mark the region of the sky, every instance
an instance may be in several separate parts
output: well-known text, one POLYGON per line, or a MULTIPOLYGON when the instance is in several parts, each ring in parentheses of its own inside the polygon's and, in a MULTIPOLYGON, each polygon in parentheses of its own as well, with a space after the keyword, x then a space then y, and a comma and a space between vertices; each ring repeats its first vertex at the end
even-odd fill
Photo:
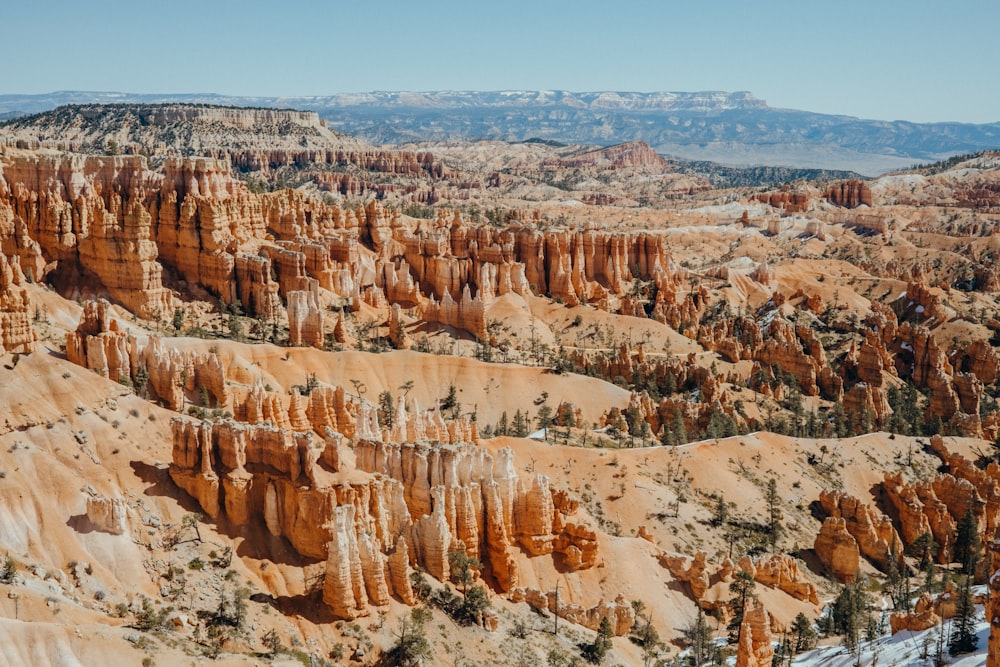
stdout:
POLYGON ((841 0, 835 1, 661 0, 574 1, 328 0, 174 0, 164 3, 111 0, 8 0, 0 13, 6 62, 0 73, 0 94, 81 90, 144 93, 217 93, 234 95, 295 96, 386 90, 490 90, 749 91, 772 106, 885 120, 1000 122, 1000 47, 1000 3, 995 0, 841 0))

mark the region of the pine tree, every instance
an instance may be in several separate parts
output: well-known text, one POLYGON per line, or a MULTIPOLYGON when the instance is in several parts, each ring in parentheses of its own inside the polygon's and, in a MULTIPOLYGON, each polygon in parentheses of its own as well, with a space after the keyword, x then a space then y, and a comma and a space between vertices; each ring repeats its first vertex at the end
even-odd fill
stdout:
POLYGON ((919 563, 918 568, 922 571, 926 571, 928 564, 933 562, 933 557, 937 554, 938 546, 930 532, 926 532, 922 534, 906 548, 906 555, 919 559, 919 563))
POLYGON ((860 576, 854 582, 844 587, 834 604, 832 617, 835 629, 844 636, 844 644, 852 653, 857 650, 862 632, 868 625, 868 615, 869 597, 865 590, 860 576))
POLYGON ((673 438, 675 444, 679 445, 687 443, 688 438, 683 416, 680 408, 676 408, 674 413, 673 422, 673 427, 674 431, 673 438))
POLYGON ((803 651, 810 650, 814 645, 816 641, 816 632, 811 621, 806 617, 804 613, 800 612, 795 618, 792 625, 792 630, 794 641, 791 646, 793 655, 803 651))
POLYGON ((536 419, 538 428, 544 431, 544 437, 547 442, 548 440, 548 433, 553 423, 553 411, 551 407, 545 404, 544 404, 539 407, 536 419))
POLYGON ((613 633, 609 618, 605 615, 600 622, 594 642, 584 647, 584 656, 591 662, 597 664, 601 662, 607 653, 612 647, 612 641, 613 633))
POLYGON ((685 636, 689 643, 691 653, 692 667, 700 667, 709 661, 712 635, 711 630, 702 609, 698 606, 696 619, 688 625, 684 632, 685 636))
POLYGON ((978 644, 978 638, 976 632, 976 611, 971 589, 972 575, 967 575, 959 592, 956 608, 955 616, 952 622, 952 629, 948 644, 949 653, 953 656, 974 651, 978 644))
POLYGON ((782 513, 780 505, 781 499, 778 493, 775 478, 771 477, 768 482, 765 498, 768 510, 768 539, 771 545, 772 552, 775 550, 777 543, 784 531, 782 523, 782 513))
POLYGON ((393 426, 395 415, 395 408, 393 396, 390 391, 386 390, 379 394, 378 401, 379 405, 378 412, 382 425, 390 428, 393 426))
POLYGON ((729 510, 728 505, 723 495, 720 492, 717 497, 711 521, 711 524, 716 527, 722 526, 727 523, 729 516, 729 510))
POLYGON ((512 425, 512 435, 516 437, 524 437, 528 435, 528 430, 527 421, 525 415, 518 409, 514 415, 512 425))
POLYGON ((978 522, 970 507, 957 526, 953 555, 955 561, 961 563, 963 574, 972 574, 978 562, 980 554, 981 542, 979 535, 978 522))
POLYGON ((501 416, 495 428, 495 433, 498 435, 505 436, 509 434, 508 417, 507 413, 508 412, 504 411, 501 416))
POLYGON ((8 584, 13 582, 17 575, 18 571, 16 563, 9 553, 7 553, 3 561, 2 568, 0 571, 0 581, 8 584))
POLYGON ((740 569, 729 584, 730 597, 729 604, 732 614, 732 618, 727 626, 731 641, 739 642, 743 618, 748 602, 756 599, 755 590, 756 583, 752 575, 747 571, 740 569))
POLYGON ((660 444, 664 446, 671 447, 675 445, 674 434, 673 428, 665 420, 661 426, 659 438, 660 444))
POLYGON ((906 563, 900 559, 893 548, 890 552, 886 567, 886 589, 893 602, 893 609, 908 611, 910 604, 910 598, 908 569, 906 563))

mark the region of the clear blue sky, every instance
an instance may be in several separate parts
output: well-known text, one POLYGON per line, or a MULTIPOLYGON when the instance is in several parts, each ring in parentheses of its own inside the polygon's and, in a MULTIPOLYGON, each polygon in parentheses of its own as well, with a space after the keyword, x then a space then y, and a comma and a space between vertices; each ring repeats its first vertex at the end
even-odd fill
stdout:
POLYGON ((213 92, 238 95, 319 95, 376 90, 465 90, 534 89, 658 91, 749 90, 774 106, 889 120, 1000 122, 1000 3, 996 0, 868 0, 750 2, 746 0, 492 1, 346 1, 176 0, 152 3, 140 1, 10 0, 0 13, 5 61, 0 80, 0 93, 40 93, 58 90, 94 90, 145 93, 213 92))

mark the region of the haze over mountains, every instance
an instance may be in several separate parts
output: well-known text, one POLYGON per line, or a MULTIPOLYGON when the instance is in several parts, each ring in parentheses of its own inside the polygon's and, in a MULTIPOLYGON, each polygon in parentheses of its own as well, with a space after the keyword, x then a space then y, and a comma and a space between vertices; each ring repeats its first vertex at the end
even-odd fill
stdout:
POLYGON ((708 160, 731 166, 772 165, 809 168, 846 169, 869 175, 959 154, 1000 146, 1000 124, 928 123, 872 120, 771 107, 748 92, 602 92, 530 91, 374 92, 302 97, 238 97, 215 94, 145 94, 64 91, 38 95, 0 95, 0 119, 40 112, 70 103, 131 103, 184 102, 315 110, 333 129, 377 143, 486 140, 520 141, 535 138, 567 143, 611 145, 628 141, 645 141, 660 153, 690 160, 708 160))

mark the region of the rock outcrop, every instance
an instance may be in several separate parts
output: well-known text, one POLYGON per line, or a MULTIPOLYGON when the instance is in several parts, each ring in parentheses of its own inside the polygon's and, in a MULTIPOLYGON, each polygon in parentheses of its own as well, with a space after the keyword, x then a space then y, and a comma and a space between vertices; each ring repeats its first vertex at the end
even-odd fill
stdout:
POLYGON ((871 188, 866 182, 857 180, 849 180, 830 185, 824 194, 824 198, 834 204, 847 208, 855 208, 862 205, 873 207, 873 202, 871 188))
POLYGON ((19 257, 15 255, 9 259, 0 251, 0 354, 11 353, 29 353, 35 350, 37 336, 32 327, 31 302, 23 285, 25 278, 21 270, 19 257))
POLYGON ((941 622, 941 618, 931 610, 920 612, 895 612, 890 615, 890 628, 893 635, 901 631, 919 632, 936 626, 941 622))
POLYGON ((87 497, 86 515, 94 529, 114 535, 124 535, 128 530, 127 516, 128 508, 125 499, 94 495, 87 497))
POLYGON ((597 630, 603 618, 608 617, 614 636, 624 636, 631 630, 635 622, 635 610, 621 595, 612 602, 602 601, 594 607, 586 608, 557 599, 554 591, 545 592, 532 588, 516 587, 509 592, 509 599, 513 602, 525 602, 533 608, 556 614, 572 622, 592 630, 597 630))
POLYGON ((781 190, 783 191, 768 192, 755 194, 752 199, 769 205, 772 207, 781 209, 788 214, 804 212, 809 208, 810 202, 810 196, 808 192, 801 191, 781 190))
POLYGON ((295 346, 305 345, 320 348, 324 347, 325 340, 324 327, 324 314, 317 297, 316 293, 309 291, 296 291, 288 291, 288 300, 287 311, 289 326, 289 344, 295 346))
POLYGON ((885 495, 897 514, 904 543, 909 544, 925 533, 930 533, 941 547, 938 554, 939 563, 949 562, 956 526, 969 511, 975 516, 981 533, 990 536, 995 535, 1000 527, 1000 466, 992 462, 983 470, 960 454, 950 452, 941 436, 933 436, 929 445, 947 466, 949 473, 940 473, 931 479, 913 484, 904 483, 901 473, 886 474, 882 485, 885 495))
MULTIPOLYGON (((152 239, 153 218, 147 193, 156 186, 156 176, 145 170, 142 158, 129 156, 93 157, 65 154, 39 154, 14 152, 5 156, 0 165, 0 193, 6 193, 5 202, 12 211, 16 227, 30 243, 22 246, 21 259, 37 270, 55 260, 55 285, 65 288, 80 287, 81 273, 95 277, 110 295, 143 317, 165 316, 170 310, 170 298, 161 281, 162 268, 157 261, 157 245, 152 239)), ((44 276, 37 272, 33 278, 40 281, 44 276)))
POLYGON ((736 667, 767 667, 772 664, 774 653, 770 624, 770 620, 767 610, 759 602, 748 607, 745 611, 739 633, 739 640, 737 648, 736 667))
POLYGON ((856 498, 836 490, 826 490, 820 493, 819 502, 826 516, 845 519, 845 528, 855 540, 860 553, 881 568, 886 569, 894 556, 897 560, 902 559, 903 545, 890 519, 875 508, 862 502, 856 498))
POLYGON ((858 572, 860 561, 860 554, 857 542, 847 529, 845 519, 830 516, 826 518, 814 543, 814 549, 820 560, 835 578, 842 582, 850 582, 854 580, 858 572))
MULTIPOLYGON (((410 567, 420 567, 444 582, 450 577, 449 553, 458 550, 479 559, 498 587, 506 592, 517 585, 519 576, 514 554, 518 544, 533 555, 550 555, 568 570, 591 568, 599 562, 595 532, 567 519, 579 506, 565 491, 554 493, 545 476, 535 476, 529 486, 523 485, 514 468, 512 451, 505 447, 494 456, 478 446, 475 426, 464 419, 444 422, 438 412, 408 411, 402 399, 391 429, 380 428, 374 408, 363 401, 352 416, 340 390, 320 387, 311 390, 309 408, 294 395, 290 407, 264 400, 270 394, 257 387, 242 410, 250 423, 173 419, 173 462, 169 471, 175 483, 195 498, 209 517, 225 517, 237 527, 261 520, 271 534, 286 538, 299 555, 327 560, 324 599, 338 617, 351 618, 368 613, 369 606, 385 606, 393 594, 411 604, 415 597, 408 578, 410 567), (332 427, 353 424, 355 470, 346 469, 341 451, 341 436, 332 427)), ((596 612, 570 609, 570 621, 579 618, 589 623, 596 612)))
POLYGON ((765 586, 778 589, 799 600, 819 604, 817 591, 814 585, 806 580, 799 569, 797 561, 787 554, 775 554, 766 559, 754 562, 749 556, 744 557, 735 566, 727 559, 717 566, 710 567, 707 561, 707 552, 699 551, 692 557, 677 554, 661 553, 658 557, 660 563, 670 571, 674 578, 689 585, 694 601, 701 603, 707 591, 717 583, 730 581, 733 573, 737 568, 750 574, 755 581, 765 586))
POLYGON ((820 603, 815 585, 810 582, 806 581, 799 569, 798 562, 788 554, 774 554, 769 558, 754 563, 747 556, 739 562, 738 567, 751 573, 755 580, 759 583, 782 591, 796 599, 809 602, 815 605, 820 603))
POLYGON ((106 300, 86 302, 77 330, 68 333, 66 339, 67 359, 72 362, 113 380, 125 379, 132 380, 132 368, 136 345, 135 340, 124 332, 120 331, 117 320, 112 319, 110 305, 106 300))

